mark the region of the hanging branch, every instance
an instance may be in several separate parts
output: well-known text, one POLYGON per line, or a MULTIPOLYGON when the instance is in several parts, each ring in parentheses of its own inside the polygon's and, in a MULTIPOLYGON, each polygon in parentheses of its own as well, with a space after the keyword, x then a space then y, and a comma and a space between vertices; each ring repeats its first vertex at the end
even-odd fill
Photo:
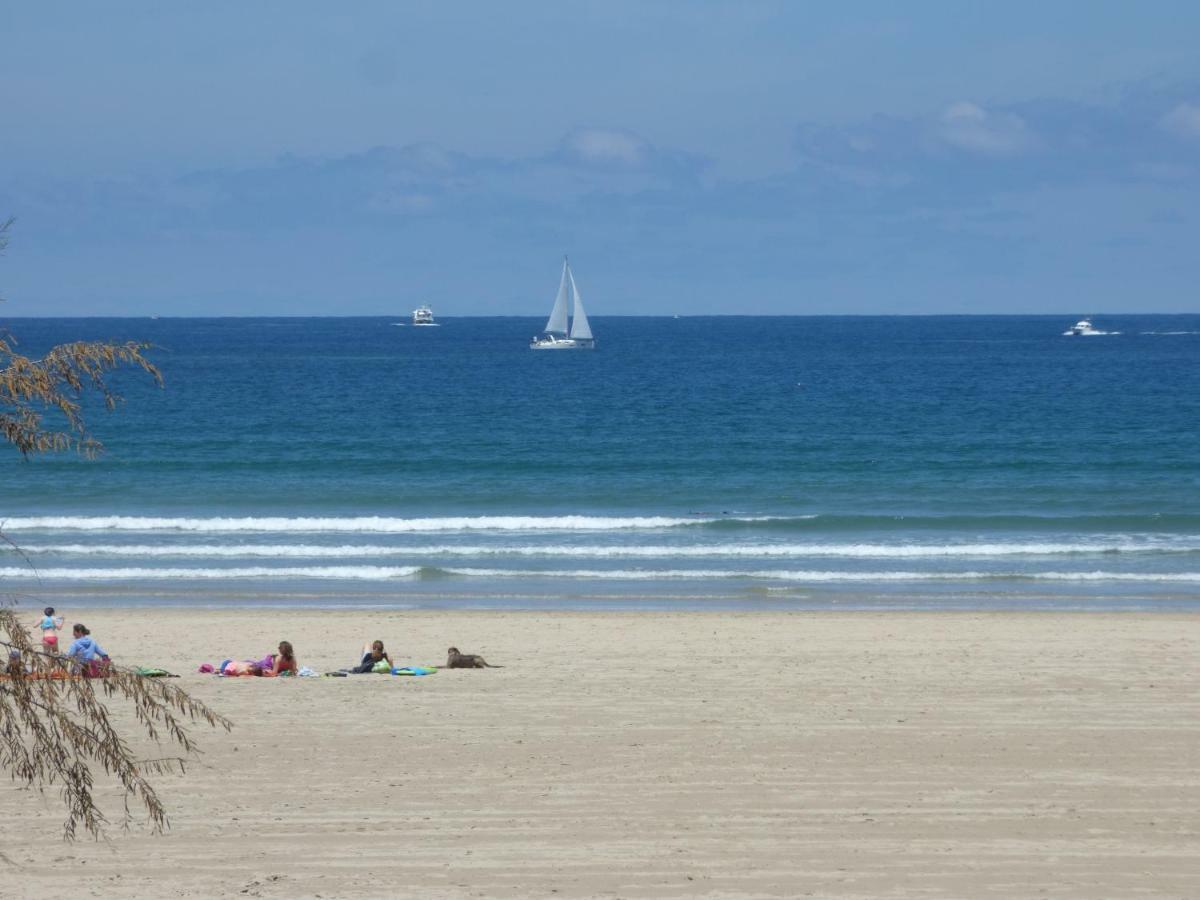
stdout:
POLYGON ((168 827, 167 813, 147 776, 184 771, 186 761, 200 753, 187 727, 197 722, 229 730, 232 723, 166 680, 143 677, 131 669, 113 665, 104 677, 83 678, 66 658, 38 650, 10 605, 0 607, 0 647, 5 655, 17 651, 0 683, 0 768, 7 769, 19 784, 39 789, 58 785, 67 811, 63 834, 73 839, 79 827, 97 838, 109 820, 94 800, 93 770, 98 767, 116 779, 125 793, 125 810, 121 825, 128 828, 134 818, 129 801, 139 802, 156 833, 168 827), (145 737, 159 747, 176 747, 179 753, 139 759, 110 720, 110 713, 102 698, 129 703, 145 737))
MULTIPOLYGON (((169 682, 142 676, 132 669, 110 665, 100 678, 83 678, 69 659, 37 649, 14 612, 12 599, 0 599, 0 765, 19 785, 40 790, 57 785, 67 811, 63 836, 72 840, 80 828, 98 838, 109 821, 94 797, 94 773, 99 769, 116 780, 123 790, 123 827, 129 827, 139 804, 155 833, 168 827, 167 814, 149 778, 174 771, 183 772, 186 761, 200 753, 188 728, 197 723, 229 730, 232 723, 169 682), (130 705, 142 736, 162 753, 139 759, 112 721, 104 699, 130 705)), ((161 387, 162 375, 144 354, 151 345, 132 341, 123 343, 77 342, 58 345, 37 361, 16 352, 14 338, 0 332, 0 435, 24 456, 71 449, 92 458, 104 448, 89 430, 81 404, 85 393, 99 394, 110 411, 122 400, 106 382, 106 374, 124 365, 142 369, 161 387)), ((0 223, 0 253, 6 245, 11 219, 0 223)), ((27 556, 0 531, 0 542, 19 553, 32 568, 27 556)))
POLYGON ((26 457, 41 452, 73 450, 94 458, 104 447, 90 432, 82 413, 82 396, 89 390, 99 394, 108 410, 113 410, 122 398, 112 391, 105 379, 106 373, 125 365, 137 367, 148 373, 161 387, 163 378, 158 370, 144 355, 150 344, 132 341, 123 343, 75 342, 59 345, 37 360, 18 354, 12 336, 0 335, 0 435, 26 457), (62 417, 61 427, 47 425, 45 411, 57 411, 62 417))

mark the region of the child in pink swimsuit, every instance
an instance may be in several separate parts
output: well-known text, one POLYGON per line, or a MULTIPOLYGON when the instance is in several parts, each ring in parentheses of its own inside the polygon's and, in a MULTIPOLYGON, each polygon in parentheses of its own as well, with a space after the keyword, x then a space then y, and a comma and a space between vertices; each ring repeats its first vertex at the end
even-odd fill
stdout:
POLYGON ((58 641, 57 631, 63 627, 64 619, 60 616, 56 616, 54 607, 45 607, 43 619, 38 623, 42 631, 42 650, 47 653, 57 653, 58 641))

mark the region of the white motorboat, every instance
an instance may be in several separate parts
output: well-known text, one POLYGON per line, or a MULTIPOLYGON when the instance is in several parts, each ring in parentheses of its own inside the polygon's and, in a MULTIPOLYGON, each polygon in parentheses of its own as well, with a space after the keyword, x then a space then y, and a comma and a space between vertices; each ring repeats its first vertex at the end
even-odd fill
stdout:
POLYGON ((1087 336, 1104 335, 1108 332, 1099 331, 1095 330, 1089 318, 1083 318, 1065 332, 1063 332, 1063 336, 1087 336))
POLYGON ((431 308, 427 305, 422 305, 414 310, 412 316, 412 325, 417 326, 433 326, 437 324, 434 320, 434 317, 431 308))
POLYGON ((595 349, 595 341, 582 304, 581 298, 565 255, 560 284, 553 308, 542 334, 533 338, 529 348, 539 350, 595 349))

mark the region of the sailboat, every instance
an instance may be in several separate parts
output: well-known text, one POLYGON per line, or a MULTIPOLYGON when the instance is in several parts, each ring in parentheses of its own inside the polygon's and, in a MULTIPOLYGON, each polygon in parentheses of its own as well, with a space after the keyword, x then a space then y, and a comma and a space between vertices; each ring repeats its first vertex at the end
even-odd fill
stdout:
POLYGON ((594 349, 595 343, 568 260, 564 255, 563 268, 558 291, 553 308, 542 334, 533 338, 529 348, 538 350, 581 349, 594 349), (568 313, 573 300, 573 312, 568 328, 568 313))

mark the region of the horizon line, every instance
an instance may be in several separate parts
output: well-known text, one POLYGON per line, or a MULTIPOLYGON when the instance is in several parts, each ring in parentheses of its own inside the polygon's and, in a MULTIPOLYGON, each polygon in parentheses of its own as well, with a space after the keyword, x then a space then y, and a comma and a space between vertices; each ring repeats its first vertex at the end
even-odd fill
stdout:
MULTIPOLYGON (((1061 312, 1015 313, 984 312, 928 313, 783 313, 623 314, 589 315, 588 319, 656 319, 769 318, 1045 318, 1115 316, 1200 316, 1200 312, 1096 312, 1084 315, 1077 311, 1061 312)), ((0 315, 0 320, 122 319, 151 321, 166 320, 281 319, 371 319, 406 318, 405 314, 372 314, 323 315, 269 314, 189 315, 161 315, 133 314, 96 315, 0 315)), ((545 314, 501 314, 439 315, 437 319, 543 319, 545 314)))

